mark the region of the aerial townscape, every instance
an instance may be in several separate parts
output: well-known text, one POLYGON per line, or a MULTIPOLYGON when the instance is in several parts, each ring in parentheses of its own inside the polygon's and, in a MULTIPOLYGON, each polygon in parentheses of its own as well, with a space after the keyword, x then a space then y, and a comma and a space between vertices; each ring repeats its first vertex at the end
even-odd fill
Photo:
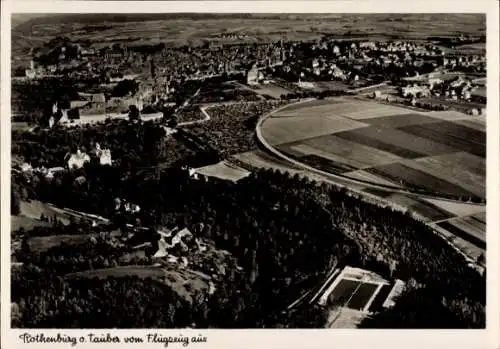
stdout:
POLYGON ((486 20, 483 14, 157 14, 65 14, 12 16, 11 105, 11 326, 18 328, 486 328, 486 20))

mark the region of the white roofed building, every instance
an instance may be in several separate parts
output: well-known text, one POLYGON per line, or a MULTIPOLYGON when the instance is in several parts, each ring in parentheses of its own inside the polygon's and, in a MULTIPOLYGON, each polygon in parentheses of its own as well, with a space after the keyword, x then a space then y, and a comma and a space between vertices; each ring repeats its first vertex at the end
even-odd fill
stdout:
POLYGON ((70 155, 68 160, 67 161, 67 162, 69 169, 74 169, 74 168, 78 169, 83 167, 85 163, 90 161, 90 159, 89 155, 85 153, 80 151, 80 149, 78 149, 76 153, 70 155))

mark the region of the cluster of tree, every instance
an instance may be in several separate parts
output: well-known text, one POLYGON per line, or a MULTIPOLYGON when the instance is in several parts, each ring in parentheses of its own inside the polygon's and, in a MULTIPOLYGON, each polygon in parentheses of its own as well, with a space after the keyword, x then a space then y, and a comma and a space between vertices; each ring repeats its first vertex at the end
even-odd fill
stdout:
MULTIPOLYGON (((398 65, 394 63, 384 64, 371 63, 364 65, 361 70, 363 74, 370 75, 377 75, 383 77, 383 81, 392 81, 396 82, 400 81, 402 77, 409 77, 414 76, 418 73, 420 75, 430 73, 434 71, 435 67, 430 61, 426 61, 423 65, 419 66, 414 66, 412 60, 407 63, 402 65, 398 65)), ((377 58, 378 56, 374 53, 377 58)))
MULTIPOLYGON (((337 189, 284 173, 262 170, 236 183, 214 181, 207 183, 190 179, 186 171, 172 169, 162 173, 159 179, 145 180, 139 176, 130 178, 124 183, 119 180, 120 173, 108 172, 108 178, 97 180, 104 173, 90 177, 92 184, 83 191, 62 183, 58 190, 64 193, 59 199, 60 203, 70 207, 78 205, 87 206, 86 211, 103 212, 117 194, 142 206, 140 217, 143 224, 153 226, 157 224, 187 226, 202 237, 214 241, 217 247, 228 250, 239 260, 245 275, 240 288, 233 287, 239 292, 235 304, 226 304, 226 308, 219 305, 230 327, 285 327, 283 309, 301 293, 319 283, 333 264, 358 266, 375 271, 388 278, 399 278, 406 281, 414 279, 426 288, 409 292, 401 306, 381 313, 381 318, 375 317, 365 326, 374 327, 386 327, 395 322, 420 327, 446 327, 440 316, 444 307, 459 327, 480 327, 484 324, 485 278, 467 266, 465 259, 424 224, 405 214, 364 202, 337 189), (423 302, 443 305, 440 307, 422 307, 423 302), (434 316, 436 322, 425 323, 426 316, 434 316), (201 224, 203 229, 194 229, 201 224)), ((308 327, 303 323, 318 324, 318 312, 310 312, 317 317, 296 322, 308 327)))
POLYGON ((88 270, 107 268, 111 268, 123 265, 151 265, 151 259, 145 255, 134 255, 128 259, 127 253, 129 252, 126 247, 116 246, 101 238, 96 233, 96 236, 90 235, 81 236, 89 239, 85 242, 80 244, 73 244, 69 245, 63 244, 40 253, 28 253, 24 252, 23 257, 17 260, 28 264, 31 263, 57 275, 63 275, 88 270))
POLYGON ((404 104, 409 105, 428 110, 437 111, 443 111, 451 109, 447 106, 441 103, 437 103, 427 102, 419 100, 414 101, 410 99, 405 99, 404 104))
POLYGON ((322 91, 307 91, 291 93, 281 95, 281 99, 284 100, 291 100, 309 98, 313 98, 322 99, 330 97, 335 97, 345 95, 346 93, 345 91, 337 90, 326 90, 322 91))
POLYGON ((134 80, 126 79, 117 83, 117 84, 113 89, 111 95, 114 97, 123 97, 129 95, 135 95, 139 88, 139 83, 134 80))
POLYGON ((185 154, 189 152, 185 145, 172 137, 167 137, 164 128, 160 125, 149 121, 142 123, 131 123, 125 120, 109 120, 103 123, 67 129, 55 127, 49 132, 42 131, 32 132, 12 132, 12 153, 20 156, 34 167, 42 166, 51 167, 64 165, 64 157, 68 152, 74 153, 78 147, 82 151, 92 152, 97 142, 102 148, 109 148, 113 158, 124 166, 144 166, 156 164, 160 161, 175 162, 185 154))
POLYGON ((172 290, 158 282, 151 279, 142 279, 135 277, 97 279, 65 279, 58 277, 48 276, 32 271, 19 277, 18 281, 12 284, 19 285, 12 300, 16 305, 16 312, 19 316, 13 317, 12 326, 27 328, 145 328, 185 327, 192 325, 193 319, 192 313, 194 309, 172 290), (37 284, 32 283, 36 276, 37 284), (26 292, 31 286, 31 292, 26 292))
POLYGON ((210 107, 206 111, 210 116, 210 120, 206 122, 192 125, 187 127, 188 132, 194 134, 210 146, 218 151, 222 158, 232 154, 248 151, 257 148, 258 144, 255 135, 255 127, 259 117, 264 114, 286 103, 282 101, 263 101, 261 102, 248 102, 210 107))
POLYGON ((256 93, 248 90, 240 89, 220 89, 221 88, 210 90, 204 89, 195 99, 196 103, 212 103, 216 102, 237 101, 256 101, 260 100, 256 93))
POLYGON ((205 117, 201 110, 199 106, 190 106, 183 108, 181 112, 179 113, 177 117, 177 121, 181 123, 186 122, 190 122, 194 121, 203 120, 205 117))
POLYGON ((35 124, 48 123, 48 118, 53 115, 52 109, 55 103, 61 108, 69 109, 71 100, 79 100, 78 91, 86 90, 97 85, 102 82, 99 78, 78 79, 64 78, 44 78, 30 82, 13 82, 12 87, 12 107, 14 116, 12 121, 21 122, 27 122, 35 124))

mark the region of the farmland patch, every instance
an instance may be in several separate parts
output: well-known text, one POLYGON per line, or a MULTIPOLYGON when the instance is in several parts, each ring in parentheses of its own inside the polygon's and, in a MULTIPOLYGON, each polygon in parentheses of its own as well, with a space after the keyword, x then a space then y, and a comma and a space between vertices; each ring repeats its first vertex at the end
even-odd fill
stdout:
POLYGON ((461 218, 452 219, 447 222, 452 225, 472 235, 477 238, 482 240, 486 243, 486 224, 477 220, 472 217, 459 217, 461 218))
POLYGON ((481 119, 466 119, 462 120, 453 120, 453 122, 462 126, 468 127, 478 131, 485 132, 487 130, 485 121, 481 119))
POLYGON ((413 125, 399 128, 405 132, 434 141, 438 143, 446 144, 446 145, 484 158, 486 154, 486 149, 485 145, 486 141, 486 133, 482 132, 450 122, 443 121, 441 122, 419 125, 413 125))
POLYGON ((380 140, 385 138, 376 139, 378 138, 368 136, 365 134, 373 133, 374 128, 367 128, 362 132, 359 130, 348 131, 335 134, 338 137, 361 144, 367 146, 388 152, 403 158, 411 158, 409 159, 425 156, 425 154, 421 153, 405 148, 394 143, 390 143, 380 140), (369 129, 373 129, 371 133, 369 129))
POLYGON ((393 146, 392 151, 403 153, 403 150, 398 149, 408 149, 409 153, 408 154, 408 158, 418 157, 417 154, 430 155, 444 154, 456 151, 452 147, 407 133, 404 132, 397 129, 379 128, 375 127, 366 127, 363 128, 335 134, 338 137, 355 141, 356 142, 364 142, 370 144, 371 141, 376 148, 377 144, 383 143, 388 144, 386 147, 393 146))
POLYGON ((407 210, 412 210, 410 209, 418 204, 418 200, 410 197, 404 194, 396 193, 387 197, 388 200, 392 203, 398 206, 407 210))
POLYGON ((28 243, 30 250, 34 253, 40 253, 48 250, 54 247, 60 246, 61 244, 70 245, 77 245, 86 243, 92 237, 97 237, 98 234, 77 234, 73 235, 60 235, 44 236, 40 236, 32 237, 28 239, 28 243))
POLYGON ((49 227, 53 225, 51 223, 42 221, 38 219, 28 217, 18 216, 11 216, 11 231, 15 231, 20 229, 22 228, 26 231, 32 230, 33 228, 38 227, 49 227))
POLYGON ((401 158, 393 154, 371 147, 366 146, 337 137, 334 135, 327 135, 329 136, 318 137, 304 141, 303 144, 340 157, 360 163, 364 167, 378 166, 395 162, 401 160, 401 158))
POLYGON ((284 160, 281 160, 275 157, 269 155, 261 150, 257 150, 233 155, 235 159, 242 162, 258 168, 270 168, 282 170, 294 170, 298 171, 303 172, 302 170, 284 160))
POLYGON ((480 238, 470 233, 465 231, 458 227, 452 224, 447 221, 443 222, 441 222, 437 224, 438 226, 459 237, 483 249, 487 248, 486 247, 486 243, 484 240, 484 238, 480 238))
POLYGON ((396 107, 388 105, 364 102, 356 101, 352 104, 352 108, 346 108, 346 111, 339 111, 338 115, 339 114, 346 117, 357 120, 361 120, 370 119, 381 117, 385 117, 407 113, 406 109, 396 107))
POLYGON ((483 212, 470 216, 474 219, 485 224, 486 224, 486 212, 483 212))
POLYGON ((422 200, 424 200, 446 211, 451 213, 456 216, 466 216, 479 214, 483 214, 485 211, 485 205, 478 205, 459 202, 446 200, 432 199, 427 198, 422 200))
POLYGON ((270 118, 263 122, 262 127, 262 133, 264 137, 270 144, 274 145, 286 143, 329 134, 333 132, 337 132, 349 130, 365 126, 365 124, 342 118, 329 118, 317 116, 299 116, 301 117, 279 118, 270 118))
POLYGON ((393 187, 402 187, 398 185, 381 177, 375 175, 364 170, 357 170, 359 171, 348 172, 350 173, 345 173, 344 176, 350 178, 357 180, 364 181, 371 183, 377 183, 375 184, 385 185, 393 187))
POLYGON ((420 200, 414 204, 410 206, 410 209, 415 212, 422 216, 427 218, 431 221, 437 221, 447 219, 454 217, 454 215, 428 202, 420 200))
POLYGON ((430 191, 434 193, 444 194, 454 196, 475 197, 474 194, 452 183, 422 171, 406 166, 401 163, 394 163, 392 164, 384 165, 367 169, 368 172, 385 177, 395 182, 399 182, 407 187, 411 189, 421 190, 425 192, 430 191))
POLYGON ((341 174, 355 170, 351 166, 332 161, 326 158, 312 154, 310 155, 303 156, 298 159, 301 162, 310 166, 329 173, 337 174, 341 174))
POLYGON ((363 192, 382 198, 386 198, 392 195, 392 192, 388 191, 386 191, 374 188, 367 188, 363 189, 363 192))
POLYGON ((376 118, 363 119, 363 122, 367 123, 374 126, 380 126, 384 127, 395 128, 417 124, 427 123, 432 122, 437 122, 434 118, 421 114, 413 113, 408 114, 401 114, 389 116, 384 116, 376 118))
POLYGON ((269 85, 261 85, 253 90, 258 94, 263 95, 268 95, 274 98, 279 99, 281 98, 281 95, 285 94, 285 95, 290 93, 293 91, 288 90, 276 85, 272 84, 267 84, 269 85))
POLYGON ((484 122, 484 118, 481 117, 468 115, 461 112, 452 110, 447 110, 449 111, 432 111, 427 113, 429 116, 439 120, 446 121, 454 121, 469 120, 473 121, 484 122))
POLYGON ((62 210, 55 207, 51 205, 35 200, 28 201, 21 201, 20 206, 20 215, 30 218, 39 220, 42 214, 46 217, 50 217, 57 216, 57 219, 64 224, 70 224, 70 215, 62 210))
POLYGON ((485 163, 484 159, 467 153, 456 153, 430 157, 421 158, 414 161, 404 161, 404 164, 417 170, 425 172, 437 177, 445 178, 479 197, 484 198, 486 193, 485 186, 485 163))

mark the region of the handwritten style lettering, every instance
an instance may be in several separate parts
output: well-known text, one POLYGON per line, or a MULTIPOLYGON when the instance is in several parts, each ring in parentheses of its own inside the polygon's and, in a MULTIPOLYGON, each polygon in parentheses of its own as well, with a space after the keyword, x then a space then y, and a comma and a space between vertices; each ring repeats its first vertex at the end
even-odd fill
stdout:
POLYGON ((166 337, 159 335, 161 334, 153 333, 155 334, 149 333, 151 334, 147 334, 147 339, 148 343, 163 343, 165 347, 168 347, 169 343, 180 343, 185 347, 189 345, 189 337, 183 337, 182 335, 173 337, 172 336, 166 337))
POLYGON ((23 333, 18 337, 26 344, 38 343, 36 344, 45 343, 53 343, 57 344, 60 343, 71 344, 71 346, 76 346, 77 342, 77 338, 72 336, 64 335, 59 333, 53 336, 48 336, 42 333, 34 335, 27 333, 23 333))

